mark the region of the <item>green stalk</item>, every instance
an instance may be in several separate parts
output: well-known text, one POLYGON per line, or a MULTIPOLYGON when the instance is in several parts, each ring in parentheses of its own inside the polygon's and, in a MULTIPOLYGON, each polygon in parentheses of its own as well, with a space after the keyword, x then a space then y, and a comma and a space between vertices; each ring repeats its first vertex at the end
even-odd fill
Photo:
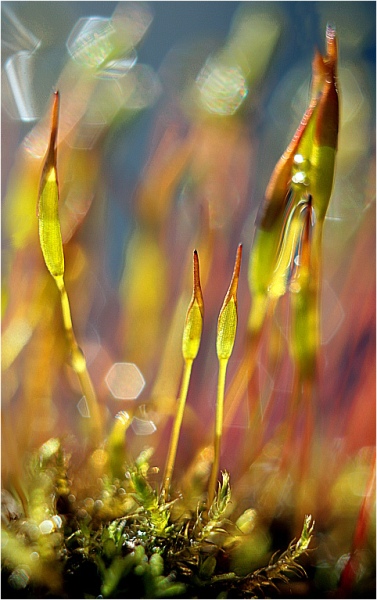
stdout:
POLYGON ((214 457, 208 490, 208 508, 212 503, 215 495, 216 485, 220 461, 221 444, 223 425, 225 386, 226 373, 228 361, 232 353, 236 334, 238 317, 237 312, 237 292, 242 253, 242 245, 238 245, 237 254, 231 281, 220 312, 218 320, 216 347, 219 365, 215 424, 214 457))
POLYGON ((164 496, 168 493, 171 484, 171 480, 175 462, 180 432, 183 419, 184 410, 187 397, 188 389, 191 375, 193 360, 185 360, 183 375, 181 386, 178 403, 178 408, 175 419, 172 432, 169 446, 168 455, 165 467, 164 480, 162 494, 164 496))
POLYGON ((90 416, 90 420, 93 443, 96 444, 101 440, 102 433, 101 418, 97 399, 93 384, 89 373, 87 369, 86 361, 83 353, 77 342, 73 328, 69 299, 65 286, 63 276, 55 277, 56 284, 60 292, 61 307, 62 309, 63 322, 71 356, 71 365, 77 376, 80 384, 81 390, 86 400, 90 416))
POLYGON ((228 359, 221 359, 219 362, 219 368, 217 390, 217 400, 216 407, 215 428, 214 453, 214 458, 209 485, 208 506, 212 504, 214 498, 219 468, 220 460, 221 443, 223 428, 223 413, 225 390, 226 370, 227 372, 228 359))
POLYGON ((175 418, 170 441, 165 468, 162 491, 161 494, 164 499, 169 493, 176 456, 179 438, 187 396, 193 362, 196 357, 199 350, 203 325, 204 307, 200 282, 198 253, 197 255, 196 249, 193 254, 193 294, 188 308, 183 332, 182 347, 182 352, 184 360, 184 368, 180 392, 178 402, 178 409, 175 418))
POLYGON ((57 169, 57 146, 59 103, 59 93, 55 91, 52 114, 52 123, 49 144, 42 172, 39 191, 38 204, 39 235, 40 245, 46 266, 59 289, 64 327, 67 337, 71 354, 71 365, 78 377, 82 392, 86 399, 91 417, 91 424, 93 443, 97 444, 100 440, 101 434, 101 419, 97 399, 91 379, 87 369, 85 358, 76 340, 73 328, 69 301, 64 281, 64 255, 58 209, 59 199, 59 189, 57 169))

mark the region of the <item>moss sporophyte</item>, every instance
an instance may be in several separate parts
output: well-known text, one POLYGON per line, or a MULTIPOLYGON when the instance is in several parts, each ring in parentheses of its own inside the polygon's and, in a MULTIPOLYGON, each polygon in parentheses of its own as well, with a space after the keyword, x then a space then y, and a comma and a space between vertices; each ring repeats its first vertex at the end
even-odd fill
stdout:
MULTIPOLYGON (((101 189, 101 178, 93 170, 103 149, 101 135, 90 148, 75 147, 72 123, 72 98, 66 83, 74 77, 90 108, 104 81, 123 85, 124 36, 139 33, 149 14, 144 4, 131 8, 139 14, 137 31, 130 30, 130 18, 117 11, 108 31, 101 19, 92 21, 78 33, 89 44, 91 63, 80 67, 83 49, 68 40, 74 58, 54 94, 46 149, 37 174, 35 157, 25 165, 39 182, 37 204, 38 227, 22 247, 18 239, 14 269, 27 264, 32 274, 29 292, 6 321, 3 372, 15 396, 5 406, 30 419, 30 426, 4 416, 4 441, 7 450, 3 480, 3 581, 7 592, 25 597, 103 598, 214 598, 299 597, 357 597, 370 592, 375 461, 370 448, 354 456, 356 497, 342 514, 343 493, 349 496, 350 465, 345 460, 340 467, 318 465, 323 452, 333 457, 334 439, 322 448, 318 425, 323 407, 320 392, 323 262, 323 232, 333 188, 339 124, 338 54, 335 28, 326 27, 326 55, 314 52, 309 103, 296 132, 272 172, 256 222, 251 245, 247 218, 237 232, 248 239, 238 246, 230 283, 219 311, 230 276, 235 244, 229 242, 230 200, 218 204, 214 196, 240 175, 239 162, 246 168, 252 154, 243 133, 245 115, 240 108, 247 96, 246 40, 242 23, 236 23, 232 40, 202 70, 179 118, 193 119, 191 138, 186 140, 176 124, 163 135, 146 168, 134 206, 135 231, 129 233, 122 279, 103 339, 112 338, 108 347, 87 340, 91 313, 100 321, 104 303, 94 291, 101 271, 97 242, 90 248, 84 224, 101 227, 104 213, 79 207, 77 221, 69 214, 72 197, 94 191, 84 186, 87 173, 101 189), (248 291, 240 262, 249 242, 248 291), (80 415, 72 419, 70 397, 75 399, 80 415), (321 532, 313 545, 314 519, 320 523, 321 532), (177 260, 165 248, 175 243, 177 260), (119 331, 110 331, 119 313, 119 331), (324 479, 330 493, 322 499, 324 479), (331 553, 322 539, 331 538, 331 553), (18 379, 15 367, 22 369, 23 379, 18 379), (224 142, 223 154, 215 148, 224 142)), ((134 95, 145 80, 139 79, 133 90, 134 95)))

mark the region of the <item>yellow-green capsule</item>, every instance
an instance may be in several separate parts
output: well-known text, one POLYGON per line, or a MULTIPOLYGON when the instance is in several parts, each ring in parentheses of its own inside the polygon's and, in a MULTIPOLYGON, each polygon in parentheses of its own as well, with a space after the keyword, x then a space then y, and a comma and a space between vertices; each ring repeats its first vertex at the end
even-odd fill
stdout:
POLYGON ((54 278, 62 277, 64 273, 64 258, 60 224, 58 211, 59 195, 58 179, 57 174, 56 146, 58 126, 59 98, 59 93, 55 91, 52 115, 52 122, 49 145, 42 173, 40 184, 38 203, 39 236, 41 248, 46 265, 49 271, 54 278))
POLYGON ((312 145, 313 129, 318 102, 318 98, 320 94, 325 77, 325 65, 322 56, 316 51, 312 64, 312 73, 311 100, 291 141, 286 149, 278 161, 272 173, 266 189, 265 195, 261 209, 261 215, 259 221, 258 228, 267 231, 273 230, 279 218, 285 210, 290 199, 288 192, 292 181, 292 172, 295 168, 295 163, 298 156, 307 165, 312 145))
POLYGON ((271 296, 268 292, 273 278, 283 230, 286 220, 286 214, 294 209, 300 197, 301 192, 306 191, 310 176, 310 163, 309 158, 312 146, 313 130, 318 102, 318 96, 324 77, 324 67, 323 60, 320 54, 316 52, 312 67, 312 80, 311 101, 290 143, 276 164, 267 186, 255 235, 252 251, 250 255, 248 279, 252 298, 252 303, 249 316, 248 327, 250 333, 257 334, 262 328, 271 296))
POLYGON ((242 246, 241 243, 238 247, 234 269, 231 282, 218 318, 217 335, 216 345, 218 360, 228 360, 232 352, 235 340, 238 319, 237 310, 237 293, 242 253, 242 246))
POLYGON ((194 360, 196 357, 199 350, 203 325, 204 309, 203 298, 201 289, 199 271, 199 263, 197 251, 195 250, 193 254, 193 293, 191 301, 187 311, 183 334, 182 345, 182 352, 185 360, 194 360))

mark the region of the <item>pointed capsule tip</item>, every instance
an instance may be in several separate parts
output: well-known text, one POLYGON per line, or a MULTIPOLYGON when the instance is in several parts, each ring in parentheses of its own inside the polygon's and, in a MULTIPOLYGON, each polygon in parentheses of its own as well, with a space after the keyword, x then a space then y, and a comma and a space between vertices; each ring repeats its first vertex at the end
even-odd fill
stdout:
POLYGON ((231 281, 226 298, 231 295, 236 296, 237 292, 239 276, 241 264, 242 254, 242 244, 238 244, 237 252, 234 266, 233 273, 231 281))
POLYGON ((198 254, 196 250, 194 250, 193 255, 193 293, 201 309, 203 315, 203 298, 201 288, 200 280, 199 265, 199 261, 198 254))
POLYGON ((240 268, 241 264, 242 250, 242 244, 238 244, 237 253, 231 281, 219 314, 218 322, 216 346, 219 360, 228 360, 232 353, 237 327, 237 294, 240 268))
POLYGON ((53 111, 55 111, 57 105, 59 105, 60 97, 59 91, 57 90, 55 90, 53 94, 53 111))
POLYGON ((326 29, 326 33, 327 57, 332 63, 336 62, 338 57, 337 40, 336 27, 330 24, 327 24, 326 29))
POLYGON ((196 250, 194 250, 193 253, 193 257, 194 275, 194 280, 196 280, 198 278, 199 274, 199 263, 198 254, 196 250))
POLYGON ((59 110, 60 98, 58 90, 54 90, 54 95, 52 111, 52 121, 51 126, 50 145, 53 146, 56 144, 57 132, 58 128, 59 110))
POLYGON ((336 36, 336 26, 331 23, 327 23, 326 28, 326 37, 329 39, 334 39, 336 36))
POLYGON ((235 272, 238 278, 241 264, 242 252, 242 248, 243 248, 242 244, 239 244, 237 250, 236 260, 235 265, 235 272))
POLYGON ((317 103, 318 99, 322 92, 323 86, 326 76, 326 67, 324 58, 321 54, 318 49, 316 49, 314 55, 312 63, 312 70, 311 93, 311 103, 317 103))

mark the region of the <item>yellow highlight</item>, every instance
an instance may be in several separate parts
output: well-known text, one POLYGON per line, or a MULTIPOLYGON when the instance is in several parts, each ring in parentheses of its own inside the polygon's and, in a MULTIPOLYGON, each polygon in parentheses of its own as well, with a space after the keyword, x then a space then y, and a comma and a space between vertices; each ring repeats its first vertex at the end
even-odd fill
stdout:
POLYGON ((86 361, 84 356, 80 348, 78 347, 77 347, 72 350, 71 363, 74 370, 77 374, 81 374, 85 372, 86 370, 86 361))
POLYGON ((132 419, 126 411, 122 411, 116 415, 114 424, 108 439, 108 446, 111 448, 120 444, 123 444, 125 439, 125 433, 131 423, 132 419))
POLYGON ((125 339, 126 351, 128 358, 143 370, 152 358, 157 350, 161 348, 161 340, 166 332, 161 329, 163 310, 166 300, 168 286, 167 279, 166 258, 159 243, 150 231, 140 231, 136 230, 129 244, 126 259, 126 266, 120 286, 120 291, 128 324, 128 334, 125 339))
POLYGON ((97 449, 92 453, 91 457, 91 461, 94 467, 101 471, 102 470, 104 469, 108 461, 108 455, 106 451, 101 449, 97 449))
POLYGON ((34 219, 25 218, 25 215, 33 215, 35 211, 35 200, 38 194, 39 178, 39 174, 35 172, 34 165, 23 154, 16 158, 17 161, 10 179, 7 190, 2 213, 4 225, 7 233, 12 240, 12 244, 16 250, 24 248, 35 235, 35 226, 34 219))
POLYGON ((48 182, 52 182, 56 183, 57 181, 56 171, 55 167, 52 167, 48 172, 46 176, 46 181, 48 182))
POLYGON ((255 334, 260 331, 263 325, 268 305, 268 298, 266 293, 259 293, 253 295, 252 300, 252 304, 250 312, 247 326, 248 330, 251 334, 255 334))
POLYGON ((1 366, 2 370, 8 369, 20 352, 30 339, 33 331, 32 323, 26 319, 20 318, 15 318, 8 326, 5 330, 2 339, 2 345, 1 366))

